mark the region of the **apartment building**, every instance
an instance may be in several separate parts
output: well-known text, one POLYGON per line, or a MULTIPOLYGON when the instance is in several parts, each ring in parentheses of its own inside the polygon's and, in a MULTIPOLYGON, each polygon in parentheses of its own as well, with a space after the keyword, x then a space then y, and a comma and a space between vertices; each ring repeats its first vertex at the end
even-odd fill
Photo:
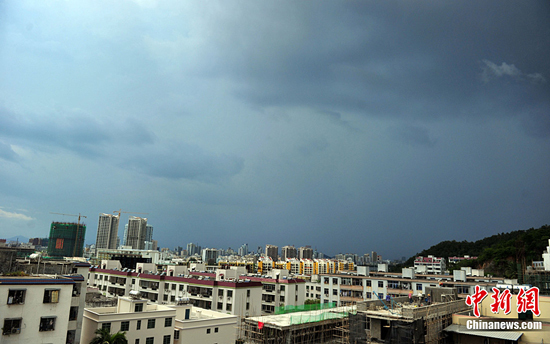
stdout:
POLYGON ((97 287, 99 291, 108 296, 129 296, 131 291, 139 291, 142 297, 152 302, 160 304, 175 304, 184 299, 188 299, 194 306, 233 315, 248 316, 261 314, 262 282, 254 281, 240 275, 245 273, 245 269, 241 267, 242 271, 235 268, 228 270, 219 270, 215 273, 192 271, 183 266, 168 266, 166 272, 158 272, 154 264, 141 264, 136 265, 136 270, 123 269, 119 270, 95 267, 90 268, 88 285, 92 287, 97 287))
POLYGON ((345 305, 360 301, 374 300, 378 298, 383 300, 388 294, 393 297, 408 296, 411 291, 415 297, 427 296, 426 288, 439 286, 457 288, 458 296, 463 297, 473 293, 476 285, 488 291, 499 284, 517 284, 517 282, 498 277, 468 276, 465 270, 455 270, 453 275, 416 274, 413 268, 405 268, 402 273, 380 272, 370 272, 368 276, 362 276, 354 273, 332 274, 320 275, 321 285, 323 292, 321 296, 321 303, 334 302, 338 305, 345 305))
POLYGON ((320 281, 311 281, 311 280, 306 282, 305 287, 305 293, 306 291, 305 298, 306 300, 310 299, 311 300, 321 300, 321 296, 323 292, 322 289, 320 281))
POLYGON ((43 275, 8 277, 4 276, 0 277, 0 322, 2 329, 1 343, 11 344, 20 343, 57 343, 76 344, 80 343, 80 332, 85 302, 86 282, 82 274, 89 268, 88 264, 76 265, 72 273, 64 275, 43 275))
POLYGON ((118 230, 120 217, 118 215, 106 214, 104 213, 99 215, 98 227, 96 241, 96 249, 102 248, 111 249, 117 249, 118 230))
POLYGON ((305 301, 305 287, 306 281, 301 279, 290 276, 288 270, 280 269, 274 269, 267 275, 261 276, 257 275, 253 276, 249 275, 246 278, 256 282, 262 283, 261 310, 263 314, 270 314, 275 312, 276 308, 286 306, 296 306, 303 305, 305 301))
POLYGON ((285 261, 274 261, 269 257, 261 257, 258 261, 258 266, 257 270, 261 275, 269 272, 273 269, 287 269, 291 274, 308 275, 322 274, 335 273, 341 271, 352 271, 356 268, 353 262, 345 260, 321 259, 300 259, 296 258, 288 259, 285 261))
POLYGON ((117 306, 111 307, 85 308, 82 332, 82 343, 89 343, 95 336, 95 331, 99 329, 107 329, 112 333, 125 332, 129 344, 171 344, 210 343, 225 344, 234 343, 236 339, 237 316, 224 314, 219 312, 193 307, 189 302, 180 302, 175 305, 162 305, 148 303, 148 300, 140 297, 139 293, 135 292, 131 297, 119 297, 117 306))
POLYGON ((415 270, 417 273, 436 274, 443 274, 446 269, 446 263, 444 258, 440 258, 430 255, 426 257, 419 256, 415 258, 414 265, 415 270))

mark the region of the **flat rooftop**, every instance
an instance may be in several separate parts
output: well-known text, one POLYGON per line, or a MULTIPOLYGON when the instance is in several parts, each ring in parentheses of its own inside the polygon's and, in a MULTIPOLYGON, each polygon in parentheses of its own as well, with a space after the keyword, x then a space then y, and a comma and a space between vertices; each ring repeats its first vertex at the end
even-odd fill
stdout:
POLYGON ((301 324, 313 322, 317 322, 321 320, 336 319, 344 318, 347 313, 356 311, 356 306, 344 306, 342 307, 337 307, 318 310, 297 312, 275 315, 268 315, 246 318, 247 321, 262 322, 266 325, 271 325, 282 328, 291 326, 299 323, 301 324))

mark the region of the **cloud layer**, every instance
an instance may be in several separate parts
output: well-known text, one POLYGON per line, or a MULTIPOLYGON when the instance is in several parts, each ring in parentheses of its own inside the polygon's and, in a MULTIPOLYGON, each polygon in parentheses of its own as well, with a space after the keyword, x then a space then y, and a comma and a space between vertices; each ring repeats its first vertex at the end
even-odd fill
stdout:
POLYGON ((0 5, 0 193, 5 207, 29 209, 33 227, 2 215, 0 238, 15 228, 28 237, 46 236, 52 212, 88 215, 88 243, 95 239, 96 214, 116 209, 147 213, 162 247, 197 242, 203 246, 236 248, 246 241, 253 247, 275 244, 311 245, 328 254, 349 251, 359 253, 375 250, 387 257, 408 256, 442 239, 473 240, 490 234, 548 224, 550 157, 550 43, 549 5, 546 1, 523 3, 508 1, 413 3, 406 1, 322 2, 212 2, 207 6, 192 2, 164 1, 129 1, 122 2, 4 1, 0 5))

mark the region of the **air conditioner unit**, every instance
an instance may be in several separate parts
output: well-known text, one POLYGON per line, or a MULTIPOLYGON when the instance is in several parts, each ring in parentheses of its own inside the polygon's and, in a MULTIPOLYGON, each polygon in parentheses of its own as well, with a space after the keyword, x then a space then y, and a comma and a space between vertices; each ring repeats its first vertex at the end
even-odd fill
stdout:
POLYGON ((21 330, 20 328, 12 328, 11 331, 12 334, 19 334, 21 330))

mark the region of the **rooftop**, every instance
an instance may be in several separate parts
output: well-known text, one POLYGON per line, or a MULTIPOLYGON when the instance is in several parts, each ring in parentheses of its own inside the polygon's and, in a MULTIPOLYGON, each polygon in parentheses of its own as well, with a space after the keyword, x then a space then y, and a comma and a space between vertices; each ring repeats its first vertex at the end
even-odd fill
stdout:
POLYGON ((270 325, 281 328, 288 327, 296 324, 300 324, 332 319, 340 319, 345 317, 348 313, 357 311, 355 306, 345 306, 343 307, 339 307, 317 310, 274 315, 270 315, 246 318, 247 321, 260 322, 264 323, 264 325, 270 325))

